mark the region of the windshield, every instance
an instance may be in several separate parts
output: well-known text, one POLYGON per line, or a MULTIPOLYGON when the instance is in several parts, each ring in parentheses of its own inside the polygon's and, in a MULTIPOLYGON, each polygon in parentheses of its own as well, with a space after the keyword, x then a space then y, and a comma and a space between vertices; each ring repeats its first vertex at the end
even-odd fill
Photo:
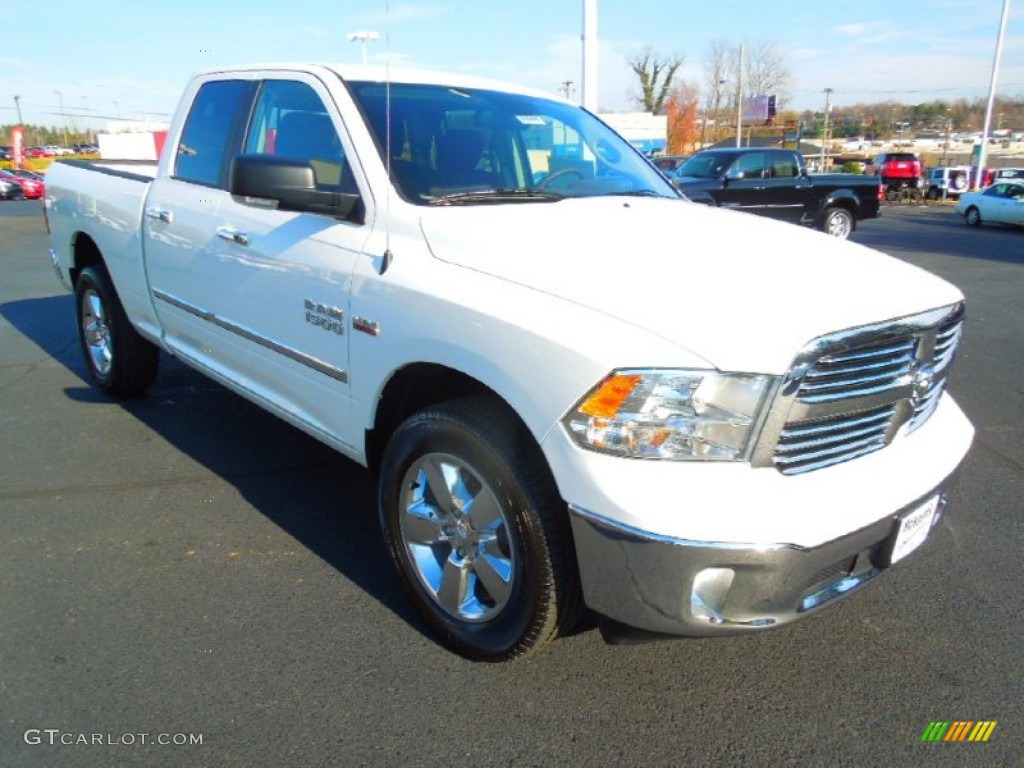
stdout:
POLYGON ((386 85, 375 82, 347 82, 347 87, 365 115, 383 160, 388 163, 386 117, 390 112, 391 178, 404 199, 421 205, 452 205, 538 202, 553 202, 569 197, 608 195, 644 195, 677 198, 678 194, 644 157, 603 123, 581 108, 555 101, 504 92, 431 85, 392 83, 390 87, 390 110, 385 103, 386 85))
POLYGON ((680 177, 689 177, 703 179, 717 179, 721 177, 731 158, 712 153, 698 153, 681 165, 676 171, 676 175, 680 177))

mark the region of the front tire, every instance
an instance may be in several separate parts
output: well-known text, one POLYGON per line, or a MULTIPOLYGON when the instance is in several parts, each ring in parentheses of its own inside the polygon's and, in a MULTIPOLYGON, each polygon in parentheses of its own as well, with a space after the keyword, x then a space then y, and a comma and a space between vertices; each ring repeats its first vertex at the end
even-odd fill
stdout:
POLYGON ((472 660, 503 661, 534 651, 574 624, 582 604, 566 510, 535 442, 519 421, 499 403, 485 398, 471 398, 427 408, 406 420, 389 440, 381 465, 378 495, 382 529, 390 554, 419 613, 447 647, 472 660))
POLYGON ((847 239, 854 230, 854 219, 852 214, 844 208, 837 207, 833 207, 826 210, 822 219, 821 230, 831 236, 841 239, 847 239))
POLYGON ((981 214, 978 208, 974 206, 970 206, 965 213, 965 221, 967 225, 975 227, 980 226, 982 222, 981 214))
POLYGON ((129 321, 105 268, 101 264, 83 269, 75 284, 76 309, 79 340, 91 379, 101 390, 113 396, 130 397, 142 394, 154 382, 159 366, 159 351, 154 345, 139 335, 129 321))

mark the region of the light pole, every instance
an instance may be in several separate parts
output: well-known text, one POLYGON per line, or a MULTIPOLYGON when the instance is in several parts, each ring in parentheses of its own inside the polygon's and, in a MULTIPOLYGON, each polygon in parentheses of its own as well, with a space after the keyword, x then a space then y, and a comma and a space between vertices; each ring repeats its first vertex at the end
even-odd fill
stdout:
POLYGON ((88 121, 88 114, 87 98, 84 94, 82 97, 83 111, 83 123, 82 127, 87 142, 91 143, 91 132, 88 121))
POLYGON ((834 89, 830 88, 825 88, 826 100, 824 117, 822 134, 821 157, 821 172, 824 173, 827 171, 826 164, 826 148, 828 140, 829 121, 829 117, 831 109, 831 95, 834 89))
POLYGON ((23 125, 22 114, 20 108, 20 95, 14 95, 13 98, 15 102, 18 116, 18 121, 19 125, 23 125))
POLYGON ((703 149, 707 144, 708 116, 713 102, 716 108, 716 133, 717 135, 718 113, 718 108, 721 98, 720 92, 721 86, 728 82, 724 79, 718 79, 713 93, 709 93, 704 114, 701 144, 703 149))
POLYGON ((948 114, 949 110, 947 110, 946 127, 946 132, 945 141, 943 146, 942 165, 946 165, 948 149, 951 141, 952 122, 952 117, 948 114))
POLYGON ((62 117, 63 126, 64 146, 67 146, 68 142, 67 127, 67 118, 64 109, 62 95, 62 91, 54 89, 54 93, 58 96, 59 104, 59 110, 62 117))
POLYGON ((380 39, 379 33, 374 31, 367 31, 363 30, 355 32, 348 33, 347 37, 350 42, 360 41, 362 48, 362 61, 364 65, 368 64, 368 54, 367 45, 368 41, 376 41, 380 39))
POLYGON ((741 42, 739 49, 739 59, 737 85, 736 142, 735 146, 739 149, 742 145, 742 126, 743 104, 744 53, 744 46, 741 42))
POLYGON ((983 186, 987 144, 988 141, 994 103, 998 72, 1001 59, 1006 28, 1010 10, 1010 0, 1004 0, 1003 5, 992 70, 989 94, 982 136, 982 141, 979 154, 977 173, 972 188, 978 188, 983 186))
POLYGON ((582 106, 590 112, 596 113, 599 107, 598 88, 599 69, 598 65, 599 49, 598 18, 598 0, 584 0, 583 5, 582 50, 582 106))

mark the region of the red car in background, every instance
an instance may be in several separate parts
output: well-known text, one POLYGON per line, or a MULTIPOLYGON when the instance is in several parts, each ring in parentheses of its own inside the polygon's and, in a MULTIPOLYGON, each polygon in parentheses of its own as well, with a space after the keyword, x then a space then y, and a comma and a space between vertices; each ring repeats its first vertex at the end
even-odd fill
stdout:
POLYGON ((880 177, 888 200, 892 201, 896 200, 904 189, 912 190, 920 193, 924 186, 924 182, 921 162, 917 156, 909 152, 887 152, 879 155, 875 158, 872 167, 872 172, 880 177))
POLYGON ((32 173, 13 170, 6 170, 0 169, 0 177, 20 184, 24 191, 25 197, 31 199, 38 199, 43 197, 45 193, 45 182, 32 173))

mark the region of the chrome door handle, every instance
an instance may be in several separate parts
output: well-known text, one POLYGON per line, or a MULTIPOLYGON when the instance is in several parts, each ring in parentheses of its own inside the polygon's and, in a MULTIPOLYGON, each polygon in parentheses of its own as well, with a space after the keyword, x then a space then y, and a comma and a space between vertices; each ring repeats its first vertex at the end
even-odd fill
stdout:
POLYGON ((219 227, 217 230, 217 236, 221 238, 235 243, 241 245, 248 245, 250 241, 248 233, 229 227, 219 227))
POLYGON ((171 223, 173 219, 173 213, 170 211, 157 208, 147 208, 145 212, 146 216, 150 218, 162 221, 166 223, 171 223))

